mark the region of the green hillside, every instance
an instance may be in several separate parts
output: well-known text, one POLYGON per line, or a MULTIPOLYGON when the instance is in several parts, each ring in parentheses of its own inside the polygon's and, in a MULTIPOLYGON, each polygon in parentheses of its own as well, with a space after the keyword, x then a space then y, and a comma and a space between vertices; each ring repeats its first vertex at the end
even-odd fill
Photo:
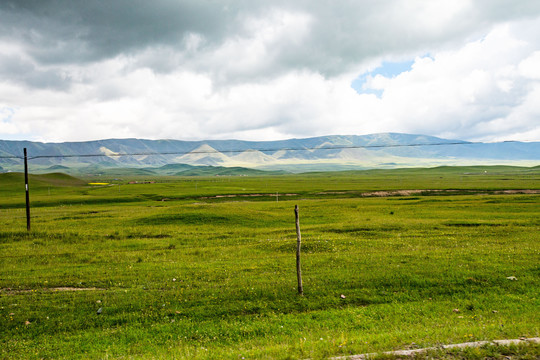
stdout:
MULTIPOLYGON (((38 175, 32 174, 29 175, 29 183, 32 190, 33 190, 51 187, 70 187, 83 186, 87 184, 85 181, 63 173, 51 173, 47 174, 42 174, 38 175)), ((0 192, 11 192, 19 190, 23 192, 25 187, 24 174, 22 173, 17 173, 0 173, 0 192)))
POLYGON ((153 171, 148 169, 134 168, 103 168, 98 170, 94 171, 102 175, 128 176, 145 176, 158 175, 153 171))
POLYGON ((175 175, 182 176, 231 176, 266 175, 283 174, 286 172, 280 171, 267 171, 237 167, 204 166, 195 166, 190 169, 184 170, 176 173, 175 175))
POLYGON ((185 164, 180 163, 177 163, 173 164, 169 164, 156 168, 148 168, 149 170, 169 175, 173 175, 179 172, 189 170, 190 170, 197 167, 196 166, 185 164))
POLYGON ((54 165, 49 167, 48 166, 47 170, 54 170, 52 171, 57 170, 55 171, 62 170, 69 170, 69 167, 61 165, 54 165))

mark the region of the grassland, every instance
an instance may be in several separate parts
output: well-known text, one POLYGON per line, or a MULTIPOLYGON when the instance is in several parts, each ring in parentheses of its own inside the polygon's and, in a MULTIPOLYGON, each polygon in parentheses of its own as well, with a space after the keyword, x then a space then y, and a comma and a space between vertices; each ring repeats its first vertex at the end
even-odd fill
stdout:
MULTIPOLYGON (((60 174, 31 176, 32 231, 27 233, 24 206, 24 187, 21 174, 0 174, 0 353, 2 358, 230 358, 319 358, 468 341, 540 336, 540 194, 518 193, 509 190, 540 190, 540 168, 472 167, 373 171, 254 177, 181 178, 173 177, 124 179, 94 178, 82 181, 60 174), (303 251, 304 297, 296 293, 294 205, 300 205, 303 251), (424 190, 400 196, 374 196, 398 190, 424 190), (128 184, 128 180, 152 180, 156 183, 128 184), (88 186, 89 182, 111 184, 103 186, 88 186)), ((534 357, 538 348, 527 351, 534 357)))

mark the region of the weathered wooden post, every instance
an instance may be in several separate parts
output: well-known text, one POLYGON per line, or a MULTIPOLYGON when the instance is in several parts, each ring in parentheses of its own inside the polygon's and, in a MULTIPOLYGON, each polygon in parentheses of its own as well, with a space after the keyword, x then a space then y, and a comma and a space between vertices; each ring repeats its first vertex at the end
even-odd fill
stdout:
POLYGON ((295 205, 295 209, 294 210, 295 214, 296 226, 297 240, 296 263, 297 273, 298 289, 298 293, 303 296, 303 290, 301 270, 301 235, 299 221, 299 214, 298 205, 295 205))

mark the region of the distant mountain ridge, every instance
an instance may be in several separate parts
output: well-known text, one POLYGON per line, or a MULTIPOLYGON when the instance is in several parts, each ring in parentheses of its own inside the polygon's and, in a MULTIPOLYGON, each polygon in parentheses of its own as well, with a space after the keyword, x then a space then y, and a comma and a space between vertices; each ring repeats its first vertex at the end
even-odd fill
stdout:
POLYGON ((32 168, 42 170, 47 168, 60 169, 64 167, 71 169, 98 168, 156 168, 171 164, 185 164, 195 166, 207 165, 221 167, 238 167, 262 169, 298 171, 319 170, 340 170, 365 168, 484 164, 511 164, 531 166, 540 164, 540 142, 469 143, 465 141, 445 139, 423 135, 390 133, 364 135, 337 135, 273 141, 212 140, 198 141, 126 139, 114 139, 80 142, 48 143, 0 140, 0 166, 6 170, 16 171, 22 167, 21 159, 5 158, 11 156, 21 156, 26 147, 32 168), (121 157, 117 154, 130 154, 121 157))

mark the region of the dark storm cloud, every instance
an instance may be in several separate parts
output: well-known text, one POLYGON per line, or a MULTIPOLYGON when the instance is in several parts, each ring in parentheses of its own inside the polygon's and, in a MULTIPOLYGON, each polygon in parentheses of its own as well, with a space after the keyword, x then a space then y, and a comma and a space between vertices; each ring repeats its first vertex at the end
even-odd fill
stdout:
POLYGON ((1 26, 3 37, 16 38, 26 44, 30 53, 39 61, 47 63, 82 62, 117 56, 121 53, 134 51, 152 45, 176 45, 187 33, 194 32, 201 33, 215 40, 226 35, 225 27, 228 22, 225 18, 226 11, 218 6, 212 6, 206 1, 150 1, 132 0, 110 1, 60 1, 36 0, 38 1, 4 1, 0 6, 1 26))
POLYGON ((472 2, 472 6, 455 21, 440 24, 440 28, 432 29, 422 25, 422 15, 412 21, 407 17, 414 16, 414 3, 421 9, 423 4, 416 1, 266 1, 154 0, 81 1, 63 0, 5 0, 0 3, 0 36, 5 39, 16 40, 23 44, 25 51, 39 64, 57 64, 86 63, 114 57, 121 54, 129 56, 150 49, 169 49, 168 52, 156 51, 155 59, 148 55, 145 61, 160 72, 184 66, 200 71, 218 72, 222 59, 208 60, 214 50, 228 40, 251 36, 242 23, 246 18, 263 18, 270 10, 275 9, 306 14, 312 18, 309 31, 300 43, 289 44, 285 41, 280 44, 273 44, 271 58, 266 65, 245 74, 228 74, 224 69, 220 75, 226 80, 231 76, 246 77, 268 75, 293 69, 307 68, 326 75, 336 75, 366 59, 384 55, 411 53, 432 45, 459 40, 475 31, 480 31, 494 22, 538 14, 540 10, 540 1, 485 0, 472 2), (185 40, 191 34, 196 34, 204 40, 195 52, 187 53, 185 40), (207 61, 199 61, 201 56, 206 56, 207 61))
POLYGON ((71 77, 59 69, 38 69, 32 62, 17 55, 6 55, 0 58, 0 77, 5 80, 8 79, 12 82, 23 83, 32 88, 41 89, 49 89, 64 90, 68 89, 71 84, 71 77))

